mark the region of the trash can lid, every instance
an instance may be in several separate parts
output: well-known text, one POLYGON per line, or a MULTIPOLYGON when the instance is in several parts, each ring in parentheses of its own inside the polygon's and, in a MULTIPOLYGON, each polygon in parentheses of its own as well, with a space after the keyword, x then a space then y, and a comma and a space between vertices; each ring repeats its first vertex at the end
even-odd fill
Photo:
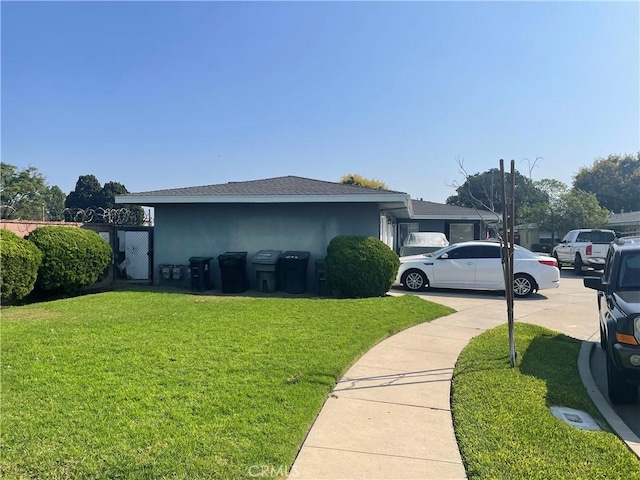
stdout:
POLYGON ((274 264, 278 262, 279 255, 283 252, 278 250, 261 250, 252 256, 252 263, 265 264, 274 264))
POLYGON ((190 257, 189 260, 191 262, 196 262, 209 261, 213 259, 213 257, 190 257))
POLYGON ((247 254, 246 250, 245 252, 226 252, 222 254, 221 254, 216 258, 221 259, 241 259, 246 258, 247 254))
POLYGON ((310 252, 306 251, 286 251, 282 253, 281 253, 279 257, 279 259, 291 259, 295 260, 298 259, 302 260, 306 259, 310 256, 310 252))

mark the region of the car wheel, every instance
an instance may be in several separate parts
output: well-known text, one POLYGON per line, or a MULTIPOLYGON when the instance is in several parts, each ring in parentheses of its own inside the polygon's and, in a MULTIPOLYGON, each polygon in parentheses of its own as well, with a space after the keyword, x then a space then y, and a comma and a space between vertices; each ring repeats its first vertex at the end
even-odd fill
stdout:
POLYGON ((553 256, 555 259, 557 263, 558 267, 558 269, 562 270, 562 264, 559 259, 557 253, 554 253, 553 256))
POLYGON ((612 403, 617 404, 632 404, 636 402, 638 398, 638 386, 628 382, 624 379, 607 354, 606 358, 607 366, 607 375, 608 395, 612 403))
POLYGON ((580 255, 576 255, 574 263, 574 273, 577 275, 582 275, 582 270, 583 264, 580 255))
POLYGON ((529 275, 520 273, 514 276, 514 296, 522 298, 527 297, 531 295, 535 289, 535 282, 529 275))
POLYGON ((402 275, 401 281, 404 286, 407 290, 413 291, 417 291, 426 288, 428 285, 427 277, 422 271, 415 269, 409 270, 402 275))

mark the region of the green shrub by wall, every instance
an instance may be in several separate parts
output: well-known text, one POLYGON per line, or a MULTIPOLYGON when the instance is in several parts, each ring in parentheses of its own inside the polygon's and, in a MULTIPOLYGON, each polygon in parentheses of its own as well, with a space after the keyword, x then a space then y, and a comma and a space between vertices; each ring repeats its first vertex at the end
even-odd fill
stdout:
POLYGON ((110 245, 95 232, 80 228, 61 226, 45 226, 35 229, 28 238, 44 253, 43 262, 38 272, 37 287, 48 292, 77 293, 83 286, 89 286, 105 278, 112 258, 112 251, 110 245))
POLYGON ((400 263, 398 256, 391 249, 378 239, 371 237, 345 235, 333 238, 327 247, 327 256, 325 260, 326 276, 328 291, 339 297, 358 298, 384 296, 394 282, 400 263))
POLYGON ((10 304, 25 297, 33 290, 37 277, 38 269, 42 262, 43 254, 35 245, 7 230, 0 228, 0 301, 4 304, 10 304))

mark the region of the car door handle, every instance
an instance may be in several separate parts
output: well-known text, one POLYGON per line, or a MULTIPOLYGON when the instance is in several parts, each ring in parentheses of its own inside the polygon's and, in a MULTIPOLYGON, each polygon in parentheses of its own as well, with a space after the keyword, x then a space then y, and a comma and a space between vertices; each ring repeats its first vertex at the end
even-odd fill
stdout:
POLYGON ((472 262, 466 262, 466 265, 470 265, 470 266, 475 264, 472 262))

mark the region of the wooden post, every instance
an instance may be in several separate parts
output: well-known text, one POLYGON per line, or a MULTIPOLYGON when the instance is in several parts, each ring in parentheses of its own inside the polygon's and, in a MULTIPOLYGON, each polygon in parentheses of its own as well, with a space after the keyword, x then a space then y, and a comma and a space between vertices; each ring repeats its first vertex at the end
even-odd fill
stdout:
POLYGON ((515 342, 514 331, 514 314, 513 310, 514 302, 514 293, 513 286, 514 282, 513 267, 513 256, 515 235, 514 228, 515 221, 514 220, 515 204, 514 200, 515 188, 515 163, 513 159, 511 162, 511 184, 509 190, 511 195, 507 195, 506 180, 504 166, 504 160, 500 158, 500 168, 502 183, 502 207, 503 227, 501 244, 502 248, 503 269, 505 284, 505 294, 507 306, 507 317, 509 337, 510 366, 515 368, 516 360, 515 342))

